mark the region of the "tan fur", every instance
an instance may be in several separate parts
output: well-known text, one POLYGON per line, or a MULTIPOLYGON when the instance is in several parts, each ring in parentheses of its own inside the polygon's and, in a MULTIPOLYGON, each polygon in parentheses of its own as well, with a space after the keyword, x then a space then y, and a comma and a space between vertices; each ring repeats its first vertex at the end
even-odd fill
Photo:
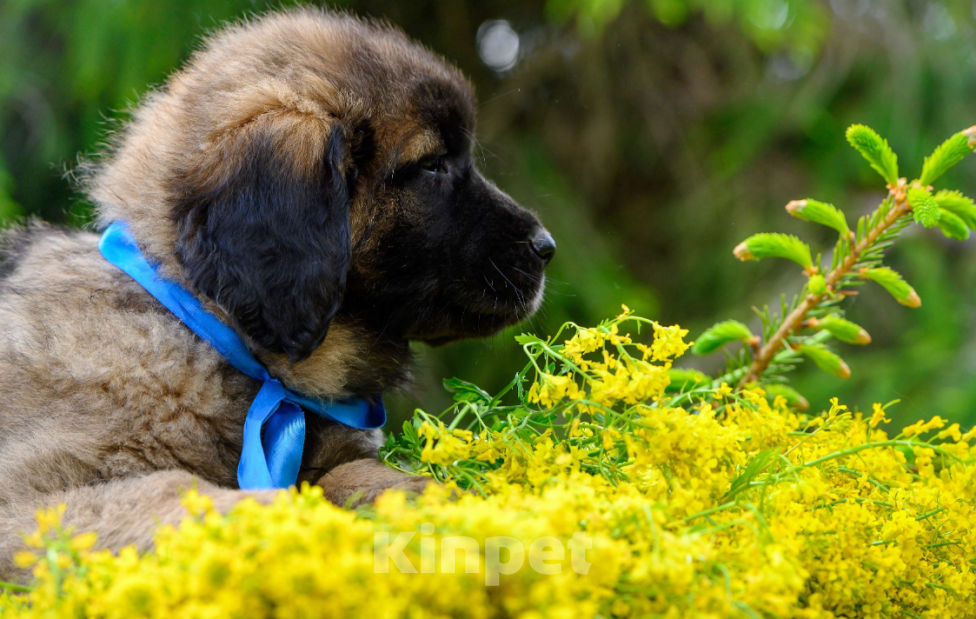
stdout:
POLYGON ((439 136, 429 131, 423 131, 415 136, 411 137, 401 151, 400 156, 406 160, 418 160, 430 154, 435 154, 443 148, 443 143, 439 136))
POLYGON ((389 488, 394 488, 420 493, 429 482, 429 478, 414 476, 406 476, 376 460, 362 459, 337 466, 319 480, 318 484, 323 488, 325 497, 337 505, 353 506, 372 502, 380 493, 389 488))
MULTIPOLYGON (((194 484, 215 497, 221 510, 251 494, 235 489, 245 413, 260 385, 230 367, 210 345, 200 340, 143 289, 98 254, 96 233, 58 231, 38 223, 7 234, 6 278, 0 281, 0 546, 0 579, 21 578, 9 559, 20 546, 20 534, 32 530, 34 508, 66 501, 68 524, 100 533, 100 546, 115 549, 130 543, 147 549, 156 523, 175 523, 183 516, 179 492, 194 484)), ((212 39, 165 87, 149 95, 117 137, 107 156, 87 167, 89 195, 96 202, 99 226, 125 219, 145 254, 162 265, 164 275, 190 286, 176 253, 177 231, 170 215, 176 177, 190 174, 198 187, 217 182, 242 165, 246 151, 237 146, 258 130, 273 136, 275 146, 300 174, 312 174, 337 117, 347 123, 368 117, 376 130, 377 161, 394 163, 435 152, 441 147, 414 118, 408 87, 414 77, 430 74, 468 89, 461 75, 395 30, 311 9, 290 11, 234 26, 212 39)), ((391 385, 391 377, 403 375, 403 358, 350 317, 336 318, 323 344, 307 359, 293 365, 282 355, 261 356, 271 372, 291 388, 319 397, 340 398, 391 385)), ((387 468, 376 460, 381 433, 349 430, 310 415, 300 481, 320 481, 333 501, 370 500, 386 487, 420 488, 425 483, 387 468)), ((389 224, 358 198, 351 211, 353 245, 358 252, 370 246, 365 231, 389 224)), ((204 297, 207 306, 222 316, 220 306, 204 297)), ((270 492, 253 495, 267 502, 270 492)))
MULTIPOLYGON (((168 182, 180 169, 202 169, 215 181, 240 165, 234 149, 220 148, 232 158, 215 161, 219 167, 211 167, 210 151, 233 141, 244 141, 247 132, 266 126, 286 141, 300 139, 287 133, 300 122, 303 129, 328 130, 331 119, 341 117, 348 123, 365 117, 374 121, 380 160, 408 160, 438 151, 437 139, 423 133, 419 123, 411 118, 410 79, 427 73, 469 87, 462 75, 407 39, 401 32, 351 18, 309 9, 265 16, 259 22, 231 27, 209 42, 187 67, 171 79, 168 88, 150 95, 119 138, 124 144, 101 168, 88 193, 99 203, 99 220, 103 225, 124 218, 147 253, 164 264, 167 276, 186 281, 174 258, 175 230, 160 212, 173 198, 168 182)), ((308 141, 300 148, 282 142, 282 150, 309 168, 321 152, 321 139, 308 141)), ((363 213, 361 204, 353 207, 353 223, 373 214, 363 213)), ((353 235, 360 235, 366 226, 354 224, 353 235)))
POLYGON ((224 514, 243 498, 251 498, 265 504, 272 502, 277 491, 244 492, 222 488, 195 478, 192 474, 180 471, 165 471, 142 476, 138 476, 98 485, 84 486, 46 496, 44 501, 22 501, 0 505, 0 572, 5 578, 26 581, 29 575, 15 566, 12 559, 15 553, 24 548, 20 540, 20 533, 35 529, 34 510, 45 505, 63 503, 68 507, 63 519, 64 525, 75 527, 80 531, 98 531, 96 549, 118 549, 124 546, 133 545, 142 552, 151 548, 153 532, 161 525, 176 525, 188 514, 179 502, 184 492, 192 487, 213 498, 215 508, 224 514))

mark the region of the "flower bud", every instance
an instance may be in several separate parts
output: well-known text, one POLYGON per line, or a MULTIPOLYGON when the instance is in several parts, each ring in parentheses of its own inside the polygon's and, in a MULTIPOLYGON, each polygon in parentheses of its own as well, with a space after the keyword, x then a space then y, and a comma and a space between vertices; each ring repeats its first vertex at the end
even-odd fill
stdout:
POLYGON ((902 304, 912 308, 917 308, 921 306, 922 302, 920 298, 914 289, 911 289, 908 294, 904 300, 898 300, 902 304))
POLYGON ((816 295, 822 295, 826 293, 826 285, 824 276, 819 274, 809 277, 809 292, 816 295))
POLYGON ((805 207, 807 203, 807 200, 793 200, 786 205, 786 209, 790 214, 795 215, 805 207))
POLYGON ((760 233, 752 236, 744 241, 735 248, 734 253, 742 261, 774 257, 787 259, 799 264, 807 269, 813 269, 813 262, 810 247, 794 236, 778 233, 760 233))
POLYGON ((883 287, 901 304, 915 309, 921 305, 921 300, 913 288, 895 271, 888 267, 880 267, 866 270, 859 273, 862 278, 874 281, 883 287))
POLYGON ((851 374, 850 368, 839 356, 820 344, 812 344, 810 345, 799 345, 798 351, 809 358, 822 370, 830 374, 843 379, 849 378, 851 374))
POLYGON ((692 352, 697 355, 703 355, 711 353, 729 343, 736 341, 746 341, 751 339, 753 335, 746 325, 734 320, 727 320, 714 325, 701 334, 696 340, 692 348, 692 352))
POLYGON ((817 327, 828 332, 839 340, 852 344, 865 345, 871 343, 871 338, 865 329, 854 323, 839 317, 835 313, 821 320, 816 325, 817 327))
POLYGON ((756 256, 750 252, 747 244, 744 242, 736 246, 733 253, 736 257, 742 261, 757 260, 756 256))
POLYGON ((832 228, 840 234, 845 236, 849 234, 849 228, 844 214, 833 205, 810 199, 804 200, 794 200, 787 204, 786 209, 790 214, 800 219, 832 228))
POLYGON ((972 126, 961 133, 968 138, 968 146, 972 149, 976 149, 976 126, 972 126))

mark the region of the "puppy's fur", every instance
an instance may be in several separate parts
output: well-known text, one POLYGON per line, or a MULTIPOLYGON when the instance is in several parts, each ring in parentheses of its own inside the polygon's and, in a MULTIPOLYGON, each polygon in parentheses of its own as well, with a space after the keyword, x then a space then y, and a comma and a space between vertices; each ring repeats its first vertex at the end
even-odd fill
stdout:
MULTIPOLYGON (((484 179, 471 161, 475 106, 471 88, 458 71, 388 27, 310 8, 271 14, 217 33, 165 86, 147 97, 105 155, 81 169, 101 227, 115 220, 126 220, 145 255, 239 332, 271 373, 295 390, 323 398, 374 397, 408 378, 409 339, 438 344, 464 337, 487 335, 534 312, 542 296, 544 267, 554 246, 537 219, 484 179)), ((225 509, 245 495, 235 482, 245 414, 260 385, 235 370, 125 274, 99 256, 96 233, 62 231, 34 224, 7 234, 0 287, 0 578, 18 578, 10 560, 39 505, 67 502, 67 523, 97 531, 102 546, 148 545, 155 525, 180 519, 179 491, 196 483, 225 509)), ((381 433, 351 430, 307 414, 307 438, 299 480, 322 484, 329 498, 340 504, 357 492, 367 501, 387 487, 421 488, 424 482, 389 469, 376 460, 381 433)))

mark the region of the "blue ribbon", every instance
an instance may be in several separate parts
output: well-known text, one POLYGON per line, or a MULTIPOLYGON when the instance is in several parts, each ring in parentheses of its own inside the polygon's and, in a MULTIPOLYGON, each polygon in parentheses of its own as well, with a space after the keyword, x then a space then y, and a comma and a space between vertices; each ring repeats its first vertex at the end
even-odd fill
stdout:
POLYGON ((168 309, 198 336, 209 343, 237 370, 261 382, 262 386, 252 402, 245 419, 242 454, 238 469, 238 481, 241 489, 285 488, 296 483, 302 457, 305 435, 305 412, 310 412, 353 428, 370 429, 381 427, 387 419, 381 398, 377 397, 375 405, 363 399, 329 402, 304 396, 289 389, 270 375, 266 368, 257 360, 234 330, 205 309, 197 297, 178 284, 160 277, 155 266, 146 260, 124 222, 116 221, 106 229, 99 243, 100 252, 111 263, 130 276, 168 309))

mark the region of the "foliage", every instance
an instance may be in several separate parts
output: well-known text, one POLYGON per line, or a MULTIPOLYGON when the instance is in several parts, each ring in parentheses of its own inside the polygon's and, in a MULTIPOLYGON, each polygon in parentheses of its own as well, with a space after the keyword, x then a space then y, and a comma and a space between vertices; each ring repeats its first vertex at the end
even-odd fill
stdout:
POLYGON ((271 507, 245 500, 224 517, 193 489, 183 499, 191 514, 178 528, 161 528, 154 553, 91 551, 94 540, 60 528, 56 509, 39 512, 40 531, 27 539, 35 550, 17 558, 38 577, 31 590, 0 597, 0 617, 345 617, 352 613, 386 617, 798 617, 969 617, 976 598, 976 575, 971 566, 976 540, 976 438, 938 417, 911 425, 892 437, 883 431, 886 406, 865 415, 835 403, 827 413, 809 416, 791 409, 786 398, 752 388, 736 393, 725 384, 674 389, 669 381, 670 362, 687 348, 682 328, 663 326, 626 312, 591 329, 569 324, 553 338, 519 337, 529 361, 503 392, 493 395, 457 379, 445 382, 457 402, 440 417, 419 412, 383 450, 388 463, 441 480, 413 502, 397 491, 384 494, 371 509, 349 512, 329 505, 316 487, 283 492, 271 507), (537 569, 502 570, 488 540, 501 537, 514 539, 526 553, 537 569), (376 573, 373 552, 376 532, 389 543, 405 532, 404 564, 379 556, 389 573, 376 573), (474 564, 445 562, 446 537, 469 536, 477 546, 474 564), (539 540, 571 550, 542 556, 539 540), (627 333, 635 328, 652 334, 649 340, 627 333))
MULTIPOLYGON (((25 211, 60 223, 68 219, 70 193, 67 183, 59 180, 59 170, 69 169, 79 152, 90 152, 106 134, 106 115, 126 109, 154 83, 159 82, 189 54, 201 34, 218 23, 276 3, 241 0, 170 0, 166 2, 101 2, 97 0, 12 0, 0 4, 0 147, 0 222, 25 211), (7 175, 17 182, 4 182, 7 175)), ((70 216, 77 224, 90 219, 89 205, 77 204, 70 216)))
MULTIPOLYGON (((805 356, 828 374, 846 379, 852 375, 849 366, 823 343, 830 337, 852 344, 868 344, 871 336, 860 326, 843 318, 840 305, 846 297, 857 294, 856 288, 866 279, 880 283, 902 306, 919 307, 922 300, 895 270, 881 265, 885 250, 892 245, 911 220, 928 228, 942 224, 943 233, 951 239, 964 240, 970 235, 967 222, 942 205, 949 205, 966 214, 972 201, 957 192, 940 192, 941 200, 932 195, 930 185, 976 147, 976 127, 956 134, 944 142, 926 159, 919 179, 910 183, 898 177, 897 158, 886 141, 865 125, 854 125, 847 130, 847 140, 886 181, 888 194, 874 212, 859 218, 855 231, 849 230, 843 213, 834 206, 812 200, 790 201, 785 210, 798 218, 832 228, 839 235, 827 268, 819 258, 812 262, 810 247, 795 237, 777 233, 756 234, 737 246, 734 253, 741 260, 777 257, 798 263, 809 280, 803 291, 788 304, 784 300, 780 314, 773 314, 768 307, 759 313, 764 323, 764 342, 750 341, 739 356, 730 356, 730 363, 720 380, 738 381, 740 387, 756 381, 763 383, 786 380, 783 375, 805 356)), ((722 322, 702 334, 707 339, 727 322, 722 322)), ((716 346, 695 351, 701 354, 714 351, 716 346)), ((747 338, 727 338, 722 344, 728 343, 747 338)))
MULTIPOLYGON (((821 4, 813 0, 647 0, 646 6, 656 18, 668 26, 677 27, 688 21, 694 14, 703 14, 713 25, 732 23, 763 49, 789 48, 802 54, 811 54, 818 49, 826 32, 827 17, 821 4)), ((625 0, 547 0, 546 8, 550 16, 559 22, 574 17, 578 26, 587 34, 599 34, 606 25, 617 17, 625 4, 625 0)))

